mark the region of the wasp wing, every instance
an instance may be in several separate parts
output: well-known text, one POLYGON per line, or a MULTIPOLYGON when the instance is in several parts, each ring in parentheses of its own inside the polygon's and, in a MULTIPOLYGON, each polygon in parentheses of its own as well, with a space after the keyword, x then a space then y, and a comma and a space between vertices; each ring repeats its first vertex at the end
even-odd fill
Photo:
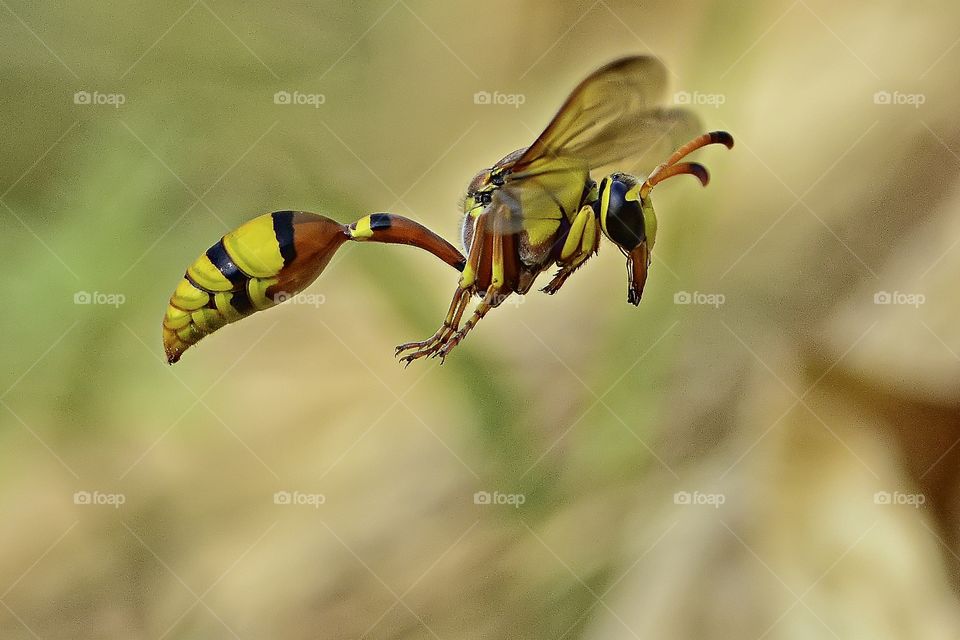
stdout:
POLYGON ((619 169, 632 173, 652 170, 656 163, 699 129, 699 120, 687 110, 664 107, 668 73, 659 59, 649 56, 634 56, 613 61, 594 72, 577 86, 551 121, 530 147, 493 168, 504 175, 504 186, 494 194, 494 199, 509 207, 511 215, 507 225, 499 225, 503 231, 519 232, 528 221, 571 220, 576 214, 591 173, 631 158, 631 164, 619 169))

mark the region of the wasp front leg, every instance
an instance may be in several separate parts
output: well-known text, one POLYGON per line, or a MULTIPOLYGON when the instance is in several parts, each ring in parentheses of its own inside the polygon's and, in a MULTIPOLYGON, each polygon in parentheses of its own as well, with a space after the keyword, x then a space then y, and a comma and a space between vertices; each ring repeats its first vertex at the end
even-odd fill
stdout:
POLYGON ((598 251, 600 238, 600 228, 597 222, 597 214, 590 204, 583 206, 573 221, 562 248, 560 258, 557 262, 561 268, 541 291, 551 295, 558 292, 569 276, 598 251))

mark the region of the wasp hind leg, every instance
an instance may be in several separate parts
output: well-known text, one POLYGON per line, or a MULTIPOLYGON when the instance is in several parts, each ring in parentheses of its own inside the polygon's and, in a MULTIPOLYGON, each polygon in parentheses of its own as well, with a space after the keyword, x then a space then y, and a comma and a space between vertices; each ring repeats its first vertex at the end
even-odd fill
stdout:
MULTIPOLYGON (((443 360, 465 337, 474 326, 493 308, 500 305, 510 293, 512 289, 505 287, 508 276, 506 272, 505 247, 505 239, 499 230, 498 219, 495 219, 495 224, 491 256, 491 276, 490 283, 481 301, 474 310, 472 316, 465 322, 463 327, 448 336, 439 350, 433 356, 438 356, 443 360)), ((511 262, 509 278, 512 283, 516 278, 516 265, 511 262)), ((512 253, 514 249, 511 241, 509 249, 512 253)))
POLYGON ((419 358, 435 355, 458 328, 469 301, 476 288, 477 271, 486 235, 485 224, 478 219, 474 224, 474 236, 466 262, 447 314, 441 326, 434 335, 426 340, 401 344, 395 349, 395 355, 406 365, 419 358))
POLYGON ((590 205, 584 205, 579 212, 572 223, 563 246, 558 263, 561 267, 551 281, 540 290, 551 295, 555 294, 575 271, 597 252, 599 246, 600 232, 595 211, 590 205))
POLYGON ((472 294, 472 287, 458 287, 452 299, 450 307, 442 325, 435 334, 426 340, 401 344, 396 347, 395 354, 407 367, 413 360, 436 354, 449 336, 458 329, 461 320, 472 294), (412 351, 401 357, 401 353, 413 350, 412 351))

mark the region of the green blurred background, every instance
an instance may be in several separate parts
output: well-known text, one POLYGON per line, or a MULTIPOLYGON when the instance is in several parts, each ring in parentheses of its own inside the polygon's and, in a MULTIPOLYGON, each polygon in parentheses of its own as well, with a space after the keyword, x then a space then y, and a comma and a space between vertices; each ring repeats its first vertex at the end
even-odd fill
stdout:
POLYGON ((957 638, 960 337, 956 275, 960 267, 959 6, 951 2, 841 4, 824 0, 717 2, 298 2, 40 3, 0 0, 0 212, 4 313, 0 391, 0 638, 872 638, 957 638), (458 200, 473 172, 532 140, 579 78, 613 57, 655 53, 669 65, 676 100, 689 102, 709 129, 730 129, 738 147, 700 152, 714 179, 707 190, 684 178, 657 189, 660 232, 643 305, 628 306, 622 258, 609 244, 554 298, 537 294, 493 312, 441 368, 436 360, 399 367, 392 346, 432 334, 445 311, 457 275, 428 255, 395 246, 346 246, 310 292, 320 304, 286 304, 208 337, 173 368, 164 365, 159 328, 167 299, 187 265, 226 231, 259 213, 288 208, 320 212, 344 222, 384 209, 413 217, 455 240, 458 200), (523 95, 521 106, 475 104, 478 90, 523 95), (322 104, 275 104, 277 91, 322 96, 322 104), (475 492, 494 493, 517 504, 476 504, 475 492))

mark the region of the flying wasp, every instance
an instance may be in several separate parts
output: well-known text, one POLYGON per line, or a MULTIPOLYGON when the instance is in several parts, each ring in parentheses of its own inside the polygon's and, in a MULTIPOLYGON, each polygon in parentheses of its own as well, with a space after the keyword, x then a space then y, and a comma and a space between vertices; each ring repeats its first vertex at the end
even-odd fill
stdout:
POLYGON ((169 363, 176 362, 187 348, 221 327, 276 304, 302 291, 320 275, 338 248, 348 241, 406 244, 424 249, 461 272, 447 313, 439 329, 429 339, 398 345, 396 355, 405 363, 428 356, 446 357, 490 310, 502 304, 511 294, 526 294, 540 274, 555 265, 559 268, 543 291, 553 295, 599 248, 601 233, 626 257, 628 303, 640 304, 658 228, 650 192, 656 185, 675 175, 693 175, 706 187, 710 176, 701 164, 683 161, 691 152, 708 145, 734 146, 731 134, 721 131, 699 134, 680 146, 643 179, 616 170, 596 182, 590 173, 632 158, 637 164, 648 160, 667 143, 688 138, 700 125, 690 111, 665 107, 667 71, 657 58, 636 55, 614 61, 593 72, 577 86, 532 145, 509 154, 472 178, 462 205, 461 240, 465 255, 425 226, 396 214, 374 213, 346 226, 322 215, 299 211, 278 211, 255 218, 231 232, 200 256, 187 270, 169 302, 163 322, 163 341, 169 363), (463 320, 472 297, 481 298, 470 316, 463 320))

